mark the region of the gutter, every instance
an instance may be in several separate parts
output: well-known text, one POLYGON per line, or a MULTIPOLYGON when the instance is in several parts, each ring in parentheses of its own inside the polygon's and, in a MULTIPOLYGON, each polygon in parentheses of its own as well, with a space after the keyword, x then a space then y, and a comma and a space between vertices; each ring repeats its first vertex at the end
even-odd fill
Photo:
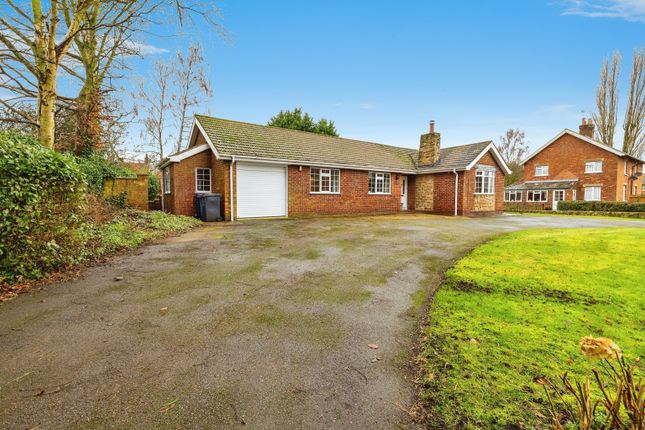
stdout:
POLYGON ((458 174, 456 170, 457 169, 453 169, 453 173, 455 174, 455 185, 454 204, 454 216, 458 216, 458 192, 459 188, 458 183, 458 174))

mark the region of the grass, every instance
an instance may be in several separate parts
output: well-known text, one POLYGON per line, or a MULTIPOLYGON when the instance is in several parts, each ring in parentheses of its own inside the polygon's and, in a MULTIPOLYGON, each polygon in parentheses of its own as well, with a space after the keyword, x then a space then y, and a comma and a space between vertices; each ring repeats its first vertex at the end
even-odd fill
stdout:
POLYGON ((430 428, 544 428, 540 416, 545 406, 541 387, 532 382, 534 377, 544 375, 554 380, 566 370, 573 376, 587 375, 595 364, 579 354, 579 342, 584 335, 609 337, 620 345, 629 359, 645 355, 645 285, 643 275, 645 228, 613 228, 608 229, 534 230, 507 234, 479 247, 448 271, 445 282, 436 294, 431 308, 424 349, 425 371, 422 399, 431 413, 430 428))
POLYGON ((84 250, 88 258, 97 257, 119 250, 133 248, 145 242, 171 234, 184 232, 200 224, 199 220, 191 217, 174 215, 158 211, 145 212, 129 209, 120 212, 114 219, 103 225, 90 225, 86 233, 88 240, 84 250))

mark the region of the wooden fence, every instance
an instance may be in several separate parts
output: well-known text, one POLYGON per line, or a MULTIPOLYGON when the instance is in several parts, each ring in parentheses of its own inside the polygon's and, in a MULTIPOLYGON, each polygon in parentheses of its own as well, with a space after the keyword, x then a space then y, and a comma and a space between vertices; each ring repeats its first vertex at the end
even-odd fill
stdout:
POLYGON ((131 206, 141 210, 149 210, 148 199, 148 174, 138 174, 136 178, 114 178, 116 179, 106 181, 103 192, 104 198, 117 197, 122 193, 126 192, 126 203, 131 206))

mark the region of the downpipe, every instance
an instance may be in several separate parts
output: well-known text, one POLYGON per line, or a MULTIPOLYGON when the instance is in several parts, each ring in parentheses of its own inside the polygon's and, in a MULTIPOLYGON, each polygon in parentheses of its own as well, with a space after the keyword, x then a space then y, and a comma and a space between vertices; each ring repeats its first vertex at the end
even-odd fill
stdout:
POLYGON ((453 173, 455 174, 455 185, 454 204, 454 217, 458 216, 458 192, 459 188, 458 183, 458 174, 456 170, 457 169, 453 169, 453 173))

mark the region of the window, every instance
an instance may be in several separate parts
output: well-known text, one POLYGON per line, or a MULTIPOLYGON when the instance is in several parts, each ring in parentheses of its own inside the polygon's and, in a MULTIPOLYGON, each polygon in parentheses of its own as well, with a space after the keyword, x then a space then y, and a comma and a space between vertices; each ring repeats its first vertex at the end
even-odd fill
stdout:
POLYGON ((368 194, 391 194, 391 177, 390 173, 369 172, 368 177, 368 194))
POLYGON ((504 197, 504 201, 507 202, 521 202, 522 200, 522 191, 505 191, 504 197))
POLYGON ((623 185, 623 201, 627 201, 627 185, 623 185))
POLYGON ((163 184, 164 194, 169 194, 171 193, 170 186, 170 167, 165 167, 163 171, 163 184))
POLYGON ((585 173, 601 173, 602 171, 602 161, 589 161, 585 163, 585 173))
POLYGON ((527 191, 527 202, 547 202, 548 200, 548 191, 544 190, 536 190, 534 191, 527 191))
POLYGON ((625 160, 624 163, 624 174, 626 177, 627 173, 627 160, 625 160))
POLYGON ((196 168, 196 192, 211 192, 211 168, 196 168))
POLYGON ((336 194, 340 193, 340 169, 316 168, 311 167, 310 170, 310 193, 332 194, 336 194))
POLYGON ((638 193, 638 189, 637 185, 633 185, 632 192, 632 196, 636 196, 638 193))
POLYGON ((494 194, 495 170, 477 170, 475 180, 475 194, 494 194))
POLYGON ((548 174, 549 170, 548 165, 541 165, 535 167, 535 176, 548 176, 549 172, 548 174))
POLYGON ((585 187, 584 192, 584 200, 587 201, 599 201, 601 198, 601 187, 599 186, 588 186, 590 187, 585 187))

